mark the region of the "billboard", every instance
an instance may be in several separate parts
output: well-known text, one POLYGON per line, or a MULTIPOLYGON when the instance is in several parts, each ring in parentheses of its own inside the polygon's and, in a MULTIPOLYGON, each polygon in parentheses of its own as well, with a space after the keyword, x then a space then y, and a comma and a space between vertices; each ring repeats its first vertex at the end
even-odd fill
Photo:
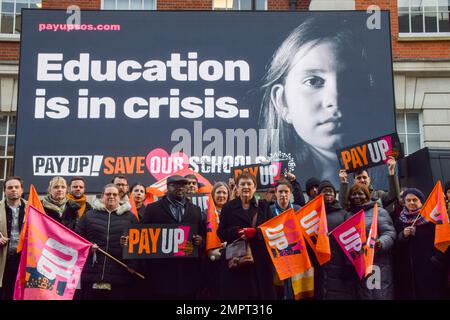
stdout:
POLYGON ((51 176, 82 176, 86 178, 88 192, 97 192, 116 175, 125 175, 130 183, 139 181, 147 185, 187 166, 200 173, 211 181, 227 181, 233 166, 273 162, 285 160, 302 184, 312 176, 338 183, 336 149, 395 132, 395 127, 389 21, 389 12, 380 12, 379 27, 370 27, 368 14, 364 11, 314 12, 184 12, 81 11, 79 25, 67 24, 68 13, 58 10, 23 10, 22 25, 18 114, 14 172, 35 185, 39 192, 44 192, 51 176))

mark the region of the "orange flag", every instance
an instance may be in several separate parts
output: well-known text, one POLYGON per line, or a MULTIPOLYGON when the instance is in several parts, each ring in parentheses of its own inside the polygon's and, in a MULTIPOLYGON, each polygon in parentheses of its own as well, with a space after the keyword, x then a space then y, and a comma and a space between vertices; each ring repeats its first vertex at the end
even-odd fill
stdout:
POLYGON ((18 243, 17 250, 18 253, 22 251, 23 243, 24 240, 28 213, 30 206, 32 206, 38 211, 41 213, 45 214, 45 211, 37 192, 33 184, 31 184, 30 187, 29 191, 29 195, 25 212, 24 221, 20 234, 18 243))
POLYGON ((296 214, 299 219, 301 229, 304 237, 313 251, 320 265, 327 263, 331 258, 331 253, 329 241, 327 221, 323 194, 320 194, 309 202, 306 205, 296 212, 296 214))
POLYGON ((429 196, 421 210, 420 213, 425 219, 435 224, 436 225, 435 234, 435 247, 442 252, 446 251, 450 244, 450 228, 448 214, 444 197, 444 194, 441 183, 442 182, 438 181, 429 196))
MULTIPOLYGON (((200 193, 210 193, 213 187, 208 180, 198 173, 188 168, 184 168, 172 174, 177 175, 185 176, 189 174, 192 174, 196 176, 199 182, 203 185, 198 191, 200 193)), ((167 180, 168 176, 162 179, 161 179, 150 186, 146 188, 147 197, 150 199, 150 196, 155 196, 159 198, 165 195, 167 191, 167 180)))
POLYGON ((365 276, 367 276, 371 273, 373 269, 373 265, 375 250, 375 243, 377 239, 378 235, 378 204, 375 202, 373 213, 372 223, 371 226, 365 247, 365 259, 366 269, 365 276))
POLYGON ((310 261, 303 238, 301 229, 297 218, 292 208, 290 208, 279 215, 267 221, 259 227, 263 235, 267 249, 277 272, 279 279, 283 280, 305 271, 311 267, 310 261))
POLYGON ((206 251, 213 249, 222 247, 221 241, 217 235, 218 224, 219 222, 219 217, 216 211, 212 196, 209 195, 208 203, 208 207, 206 219, 207 219, 206 224, 206 251))
POLYGON ((135 216, 138 221, 140 220, 139 217, 138 212, 134 198, 134 197, 133 193, 130 193, 129 201, 130 201, 131 208, 130 210, 135 216))

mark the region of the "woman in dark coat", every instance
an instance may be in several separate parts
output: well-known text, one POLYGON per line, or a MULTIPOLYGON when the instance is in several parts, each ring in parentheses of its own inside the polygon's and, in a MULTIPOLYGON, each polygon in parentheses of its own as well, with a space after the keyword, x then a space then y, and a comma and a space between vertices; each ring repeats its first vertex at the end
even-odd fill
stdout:
POLYGON ((43 198, 42 203, 46 214, 58 222, 61 223, 70 229, 74 231, 77 224, 79 220, 78 213, 78 209, 80 209, 80 205, 73 201, 67 199, 67 184, 64 178, 60 177, 55 177, 50 180, 48 190, 48 195, 43 198))
POLYGON ((446 281, 446 273, 448 266, 446 262, 446 256, 434 247, 435 229, 435 225, 429 222, 419 215, 421 209, 425 200, 423 193, 419 190, 414 188, 410 188, 404 191, 405 201, 405 207, 396 221, 396 228, 398 232, 398 239, 396 249, 396 265, 398 269, 396 283, 398 286, 397 294, 399 299, 444 299, 444 293, 446 281))
POLYGON ((263 201, 257 202, 254 196, 256 189, 256 180, 250 173, 244 172, 237 179, 236 184, 239 197, 231 201, 224 206, 222 210, 218 231, 218 235, 222 241, 226 241, 228 245, 239 238, 241 238, 249 241, 255 263, 229 270, 226 255, 222 255, 221 292, 221 299, 253 300, 267 299, 275 299, 274 274, 273 265, 261 234, 252 226, 252 221, 256 213, 256 227, 260 225, 274 216, 271 211, 267 202, 263 201))
MULTIPOLYGON (((356 298, 366 300, 390 300, 394 299, 394 289, 392 265, 392 251, 396 237, 396 232, 391 218, 388 212, 382 208, 378 207, 378 237, 375 244, 374 269, 372 274, 367 277, 374 275, 375 280, 380 279, 380 287, 369 288, 368 283, 371 279, 365 278, 357 282, 356 289, 356 298), (373 274, 379 270, 379 274, 373 274)), ((350 205, 347 219, 352 215, 357 213, 361 210, 364 210, 366 231, 366 235, 369 234, 373 216, 375 202, 371 201, 369 189, 364 184, 354 184, 349 191, 347 201, 350 205)))
MULTIPOLYGON (((330 237, 331 260, 322 266, 315 265, 315 290, 317 299, 328 300, 351 300, 355 298, 355 286, 357 278, 352 266, 337 242, 334 237, 330 237)), ((320 183, 317 191, 324 194, 324 198, 328 230, 331 231, 345 221, 346 212, 335 198, 336 194, 336 190, 330 181, 325 180, 320 183)))

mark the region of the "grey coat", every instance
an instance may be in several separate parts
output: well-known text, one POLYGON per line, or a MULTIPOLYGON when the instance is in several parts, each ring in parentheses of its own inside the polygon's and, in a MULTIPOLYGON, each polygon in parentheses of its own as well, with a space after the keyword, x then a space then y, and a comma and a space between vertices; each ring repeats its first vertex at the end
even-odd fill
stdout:
MULTIPOLYGON (((396 237, 396 232, 391 217, 387 211, 379 207, 378 210, 378 239, 381 243, 381 248, 375 250, 374 265, 374 271, 367 277, 357 283, 356 293, 358 299, 369 300, 390 300, 394 299, 394 286, 393 279, 392 256, 392 251, 396 237), (380 272, 378 272, 377 266, 380 272)), ((357 207, 351 207, 347 218, 363 209, 365 213, 365 217, 366 235, 368 236, 372 222, 374 202, 370 202, 369 204, 357 207)))

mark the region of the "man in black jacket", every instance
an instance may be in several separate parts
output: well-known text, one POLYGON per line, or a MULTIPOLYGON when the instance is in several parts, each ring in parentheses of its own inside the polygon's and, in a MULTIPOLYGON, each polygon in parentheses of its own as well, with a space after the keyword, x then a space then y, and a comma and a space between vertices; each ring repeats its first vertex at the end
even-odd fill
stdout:
MULTIPOLYGON (((200 258, 173 258, 169 259, 155 259, 147 260, 145 268, 146 269, 147 291, 149 299, 174 299, 178 300, 185 299, 194 299, 198 293, 200 286, 200 258)), ((141 222, 143 224, 176 224, 180 225, 187 224, 196 226, 199 234, 193 236, 193 245, 201 247, 203 243, 203 236, 205 233, 205 227, 203 223, 200 208, 194 205, 186 198, 187 186, 187 179, 179 175, 175 175, 167 178, 167 195, 160 200, 148 206, 141 222)))
POLYGON ((23 183, 20 177, 10 177, 5 181, 4 190, 6 199, 0 202, 0 300, 13 300, 14 286, 21 255, 17 251, 20 233, 23 226, 26 202, 22 199, 23 189, 23 183))

